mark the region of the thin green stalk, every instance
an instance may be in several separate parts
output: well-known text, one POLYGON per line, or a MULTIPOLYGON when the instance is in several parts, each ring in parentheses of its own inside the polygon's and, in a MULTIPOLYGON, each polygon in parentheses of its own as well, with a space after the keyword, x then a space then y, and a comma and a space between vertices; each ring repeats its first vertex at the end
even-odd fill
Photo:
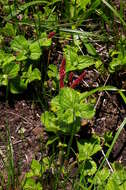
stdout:
MULTIPOLYGON (((110 155, 110 153, 111 153, 115 143, 116 143, 117 140, 122 130, 126 124, 126 119, 125 117, 119 128, 118 127, 118 131, 117 131, 115 136, 106 154, 98 169, 94 177, 94 179, 97 173, 103 166, 106 160, 106 157, 108 159, 110 155)), ((94 184, 93 182, 89 188, 89 190, 91 190, 94 184)))
MULTIPOLYGON (((59 182, 63 167, 64 167, 63 163, 62 163, 58 163, 61 165, 58 167, 57 168, 57 164, 56 162, 56 167, 58 172, 56 173, 56 177, 54 183, 53 189, 56 190, 57 190, 57 189, 59 182)), ((62 162, 63 162, 64 156, 63 158, 64 154, 64 150, 63 147, 60 151, 59 149, 58 157, 61 157, 59 156, 63 157, 62 160, 62 161, 60 159, 62 158, 57 158, 59 159, 59 162, 62 162)), ((65 144, 66 138, 67 137, 64 137, 64 141, 63 144, 65 144)), ((54 148, 54 152, 53 150, 55 156, 55 146, 54 148)), ((58 141, 61 142, 61 139, 58 141)))
POLYGON ((125 26, 126 28, 126 22, 125 21, 118 12, 118 11, 111 6, 106 0, 102 0, 102 1, 114 14, 117 18, 120 18, 118 19, 122 22, 123 26, 125 26))
POLYGON ((124 16, 124 11, 123 2, 124 1, 120 0, 120 14, 121 18, 125 19, 123 18, 124 16))
POLYGON ((15 175, 14 162, 13 147, 12 145, 10 131, 8 125, 8 121, 6 124, 6 128, 8 140, 8 145, 7 150, 8 158, 7 163, 8 161, 7 165, 9 166, 7 166, 8 178, 8 189, 11 187, 15 188, 15 175))
POLYGON ((76 1, 78 0, 75 0, 74 3, 74 16, 76 19, 76 7, 77 9, 76 1))
POLYGON ((68 158, 70 153, 71 145, 72 147, 73 138, 75 133, 76 127, 76 118, 75 113, 73 114, 74 120, 72 131, 72 135, 71 133, 70 139, 68 145, 66 157, 67 160, 68 158))
POLYGON ((126 98, 125 94, 121 91, 119 91, 119 93, 123 100, 126 105, 126 98))
POLYGON ((83 167, 82 174, 81 176, 80 174, 80 183, 81 185, 83 181, 84 184, 84 187, 88 188, 87 187, 85 176, 83 176, 83 173, 85 169, 84 170, 84 166, 86 162, 86 161, 87 160, 83 161, 83 165, 80 166, 83 167))
POLYGON ((5 96, 6 104, 8 104, 9 96, 9 88, 10 84, 8 80, 8 85, 6 87, 6 95, 5 96))
POLYGON ((111 152, 114 146, 114 145, 116 142, 122 130, 126 124, 126 119, 125 117, 117 132, 116 133, 116 134, 113 140, 111 145, 108 150, 106 154, 106 157, 105 157, 100 165, 99 170, 101 169, 107 157, 107 159, 108 159, 111 152))

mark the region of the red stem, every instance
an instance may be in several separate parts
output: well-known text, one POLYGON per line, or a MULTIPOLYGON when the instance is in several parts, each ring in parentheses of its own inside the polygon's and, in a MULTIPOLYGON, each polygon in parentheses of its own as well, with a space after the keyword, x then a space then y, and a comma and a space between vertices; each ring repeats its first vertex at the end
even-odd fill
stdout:
POLYGON ((72 83, 74 73, 72 72, 70 72, 68 82, 69 80, 69 85, 73 84, 72 83))
POLYGON ((73 88, 74 88, 82 81, 86 74, 85 70, 76 80, 74 80, 70 87, 73 88))
POLYGON ((64 80, 66 72, 65 73, 65 68, 66 62, 65 58, 63 58, 61 63, 60 66, 59 70, 60 80, 60 88, 63 88, 64 86, 64 80))
POLYGON ((56 33, 56 32, 53 31, 48 34, 48 39, 51 38, 53 38, 56 33))

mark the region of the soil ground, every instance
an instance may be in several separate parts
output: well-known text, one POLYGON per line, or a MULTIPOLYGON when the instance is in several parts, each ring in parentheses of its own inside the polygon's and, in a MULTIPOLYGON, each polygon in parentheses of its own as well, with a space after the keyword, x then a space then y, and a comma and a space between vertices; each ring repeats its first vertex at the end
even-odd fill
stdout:
MULTIPOLYGON (((41 112, 39 108, 37 107, 32 108, 32 102, 28 102, 27 100, 18 100, 20 101, 15 101, 14 105, 12 106, 5 104, 5 102, 0 102, 0 155, 0 170, 1 172, 2 170, 4 174, 5 169, 4 160, 6 160, 9 155, 9 151, 7 150, 9 137, 10 137, 13 150, 14 162, 15 166, 15 170, 18 176, 23 177, 24 175, 29 169, 30 164, 33 158, 40 160, 42 156, 43 153, 41 145, 46 139, 46 134, 43 129, 40 119, 41 112)), ((4 175, 6 176, 6 171, 4 175)))

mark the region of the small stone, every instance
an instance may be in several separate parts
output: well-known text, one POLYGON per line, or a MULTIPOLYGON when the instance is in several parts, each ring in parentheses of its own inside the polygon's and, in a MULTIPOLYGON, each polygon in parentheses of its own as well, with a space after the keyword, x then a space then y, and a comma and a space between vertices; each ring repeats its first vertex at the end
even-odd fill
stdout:
POLYGON ((43 134, 43 128, 39 127, 35 127, 32 131, 34 135, 38 138, 42 136, 43 134))
POLYGON ((83 127, 87 125, 88 124, 88 120, 84 119, 82 119, 81 122, 81 126, 83 127))

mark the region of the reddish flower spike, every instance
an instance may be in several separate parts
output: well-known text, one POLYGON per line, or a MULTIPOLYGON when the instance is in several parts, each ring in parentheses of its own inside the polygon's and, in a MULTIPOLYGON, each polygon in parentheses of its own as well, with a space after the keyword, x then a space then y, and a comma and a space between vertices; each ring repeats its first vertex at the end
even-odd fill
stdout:
POLYGON ((65 68, 66 62, 65 58, 63 58, 59 69, 60 81, 60 88, 63 88, 64 86, 64 80, 65 76, 66 72, 65 74, 65 68))
POLYGON ((71 86, 69 87, 74 88, 82 81, 86 74, 85 70, 79 77, 75 80, 74 81, 71 85, 71 86))
POLYGON ((52 37, 57 33, 53 31, 48 34, 48 39, 50 38, 54 38, 52 37))
POLYGON ((72 72, 70 72, 68 80, 69 80, 69 85, 73 84, 72 83, 74 73, 72 72))

